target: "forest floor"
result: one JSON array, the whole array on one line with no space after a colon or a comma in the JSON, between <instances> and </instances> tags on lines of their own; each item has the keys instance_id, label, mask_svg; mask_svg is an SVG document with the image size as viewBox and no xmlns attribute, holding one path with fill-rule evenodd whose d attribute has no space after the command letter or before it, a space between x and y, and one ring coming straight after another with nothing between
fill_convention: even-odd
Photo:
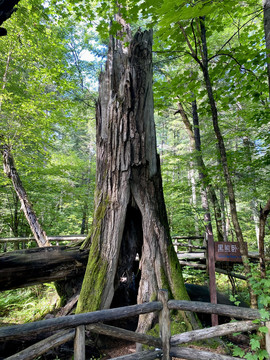
<instances>
[{"instance_id":1,"label":"forest floor","mask_svg":"<svg viewBox=\"0 0 270 360\"><path fill-rule=\"evenodd\" d=\"M125 355L132 354L136 352L136 345L133 343L125 341L115 341L115 345L111 344L111 348L105 348L104 351L104 355L100 358L103 360L111 359L114 358ZM189 345L188 347L196 349L225 355L227 353L226 352L223 346L220 346L215 349L194 345ZM173 360L176 359L180 360L184 360L185 359L173 358Z\"/></svg>"}]
</instances>

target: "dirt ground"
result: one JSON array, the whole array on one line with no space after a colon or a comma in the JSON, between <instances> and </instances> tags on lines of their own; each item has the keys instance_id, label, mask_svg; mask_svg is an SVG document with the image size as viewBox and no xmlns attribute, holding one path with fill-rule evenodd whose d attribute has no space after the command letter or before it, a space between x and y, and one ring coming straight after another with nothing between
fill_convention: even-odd
<instances>
[{"instance_id":1,"label":"dirt ground","mask_svg":"<svg viewBox=\"0 0 270 360\"><path fill-rule=\"evenodd\" d=\"M114 345L111 343L109 348L105 349L104 348L104 353L101 360L105 360L122 356L135 353L136 351L136 347L135 343L124 341L116 341ZM203 347L192 345L188 345L188 347L200 350L207 351L219 354L226 354L226 352L222 346L220 346L216 349L214 349ZM172 360L184 360L186 359L172 358Z\"/></svg>"}]
</instances>

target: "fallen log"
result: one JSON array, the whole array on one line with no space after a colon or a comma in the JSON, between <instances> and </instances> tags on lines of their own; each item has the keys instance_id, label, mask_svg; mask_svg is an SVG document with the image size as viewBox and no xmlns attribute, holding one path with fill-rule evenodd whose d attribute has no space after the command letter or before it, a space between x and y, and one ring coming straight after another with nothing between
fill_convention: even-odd
<instances>
[{"instance_id":1,"label":"fallen log","mask_svg":"<svg viewBox=\"0 0 270 360\"><path fill-rule=\"evenodd\" d=\"M56 247L36 248L11 252L0 255L0 291L28 286L40 283L62 280L79 276L84 274L88 258L88 250L81 250L77 247L70 247L66 246L60 247Z\"/></svg>"},{"instance_id":2,"label":"fallen log","mask_svg":"<svg viewBox=\"0 0 270 360\"><path fill-rule=\"evenodd\" d=\"M81 250L78 246L74 247L62 246L54 246L47 248L37 248L21 250L0 254L0 291L30 286L43 283L69 279L78 276L84 275L88 257L88 250ZM181 265L206 269L206 265L189 261L184 259L189 258L194 261L198 260L200 261L205 260L204 253L199 252L197 253L192 253L178 254L179 261ZM217 265L216 272L233 276L237 278L245 280L245 276L222 269L220 270Z\"/></svg>"}]
</instances>

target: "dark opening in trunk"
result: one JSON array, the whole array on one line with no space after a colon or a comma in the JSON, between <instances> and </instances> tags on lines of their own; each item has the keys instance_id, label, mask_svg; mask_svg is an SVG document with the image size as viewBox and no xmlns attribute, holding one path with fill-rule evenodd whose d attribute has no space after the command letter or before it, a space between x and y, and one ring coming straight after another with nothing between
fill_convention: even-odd
<instances>
[{"instance_id":1,"label":"dark opening in trunk","mask_svg":"<svg viewBox=\"0 0 270 360\"><path fill-rule=\"evenodd\" d=\"M115 294L112 302L111 307L116 307L132 305L137 303L137 297L140 279L139 261L141 256L143 240L142 218L141 213L133 199L132 198L129 205L128 205L124 230L121 245L118 266L115 278Z\"/></svg>"}]
</instances>

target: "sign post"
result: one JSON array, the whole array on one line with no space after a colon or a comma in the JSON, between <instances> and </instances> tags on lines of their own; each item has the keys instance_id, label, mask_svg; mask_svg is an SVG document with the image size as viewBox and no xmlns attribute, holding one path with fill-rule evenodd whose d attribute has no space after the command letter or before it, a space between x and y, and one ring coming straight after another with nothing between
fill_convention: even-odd
<instances>
[{"instance_id":1,"label":"sign post","mask_svg":"<svg viewBox=\"0 0 270 360\"><path fill-rule=\"evenodd\" d=\"M214 241L212 231L209 231L209 228L207 234L208 240L208 263L209 279L210 299L211 303L216 304L217 304L217 293L216 288L215 267L215 252ZM217 326L218 324L218 315L216 314L211 314L212 326Z\"/></svg>"}]
</instances>

